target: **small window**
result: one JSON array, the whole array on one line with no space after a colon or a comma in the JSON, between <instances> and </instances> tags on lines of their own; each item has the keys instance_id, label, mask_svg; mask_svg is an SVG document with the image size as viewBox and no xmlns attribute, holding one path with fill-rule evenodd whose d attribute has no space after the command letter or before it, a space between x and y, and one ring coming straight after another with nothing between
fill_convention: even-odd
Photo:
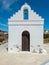
<instances>
[{"instance_id":1,"label":"small window","mask_svg":"<svg viewBox=\"0 0 49 65\"><path fill-rule=\"evenodd\" d=\"M28 18L28 9L24 9L24 19L27 20Z\"/></svg>"}]
</instances>

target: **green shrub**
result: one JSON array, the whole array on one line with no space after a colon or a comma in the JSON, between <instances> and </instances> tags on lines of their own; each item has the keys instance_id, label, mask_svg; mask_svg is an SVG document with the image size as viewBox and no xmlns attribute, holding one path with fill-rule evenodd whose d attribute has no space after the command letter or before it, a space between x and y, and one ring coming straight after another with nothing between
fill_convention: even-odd
<instances>
[{"instance_id":1,"label":"green shrub","mask_svg":"<svg viewBox=\"0 0 49 65\"><path fill-rule=\"evenodd\" d=\"M4 39L0 38L0 42L4 41L2 40Z\"/></svg>"},{"instance_id":2,"label":"green shrub","mask_svg":"<svg viewBox=\"0 0 49 65\"><path fill-rule=\"evenodd\" d=\"M44 39L49 38L49 34L44 34Z\"/></svg>"}]
</instances>

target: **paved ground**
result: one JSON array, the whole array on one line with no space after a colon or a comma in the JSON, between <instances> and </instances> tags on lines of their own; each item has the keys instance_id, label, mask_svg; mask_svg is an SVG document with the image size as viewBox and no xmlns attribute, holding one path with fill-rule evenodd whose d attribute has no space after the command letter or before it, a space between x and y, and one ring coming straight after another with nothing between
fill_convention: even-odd
<instances>
[{"instance_id":1,"label":"paved ground","mask_svg":"<svg viewBox=\"0 0 49 65\"><path fill-rule=\"evenodd\" d=\"M39 65L49 59L49 48L48 44L46 48L46 45L43 47L47 50L48 54L42 55L43 54L39 54L27 53L15 53L11 54L13 53L8 53L6 49L4 49L1 51L0 52L0 65Z\"/></svg>"}]
</instances>

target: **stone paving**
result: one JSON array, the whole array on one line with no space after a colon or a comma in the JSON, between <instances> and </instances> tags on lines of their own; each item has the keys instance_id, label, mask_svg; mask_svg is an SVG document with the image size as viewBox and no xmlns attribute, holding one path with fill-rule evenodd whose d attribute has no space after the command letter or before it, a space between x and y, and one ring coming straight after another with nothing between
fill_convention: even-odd
<instances>
[{"instance_id":1,"label":"stone paving","mask_svg":"<svg viewBox=\"0 0 49 65\"><path fill-rule=\"evenodd\" d=\"M47 50L48 54L42 54L44 55L40 54L36 54L30 53L25 52L27 53L20 53L22 52L18 53L8 53L6 49L4 49L1 51L0 52L0 65L39 65L49 59L49 47L47 48L45 44L44 48Z\"/></svg>"}]
</instances>

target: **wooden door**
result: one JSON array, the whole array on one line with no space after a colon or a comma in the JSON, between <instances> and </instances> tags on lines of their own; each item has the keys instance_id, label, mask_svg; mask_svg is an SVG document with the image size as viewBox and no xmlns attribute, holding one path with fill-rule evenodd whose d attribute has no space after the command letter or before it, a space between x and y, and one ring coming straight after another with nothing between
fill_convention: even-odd
<instances>
[{"instance_id":1,"label":"wooden door","mask_svg":"<svg viewBox=\"0 0 49 65\"><path fill-rule=\"evenodd\" d=\"M30 38L29 33L25 31L24 33L23 31L22 38L22 51L30 51Z\"/></svg>"}]
</instances>

